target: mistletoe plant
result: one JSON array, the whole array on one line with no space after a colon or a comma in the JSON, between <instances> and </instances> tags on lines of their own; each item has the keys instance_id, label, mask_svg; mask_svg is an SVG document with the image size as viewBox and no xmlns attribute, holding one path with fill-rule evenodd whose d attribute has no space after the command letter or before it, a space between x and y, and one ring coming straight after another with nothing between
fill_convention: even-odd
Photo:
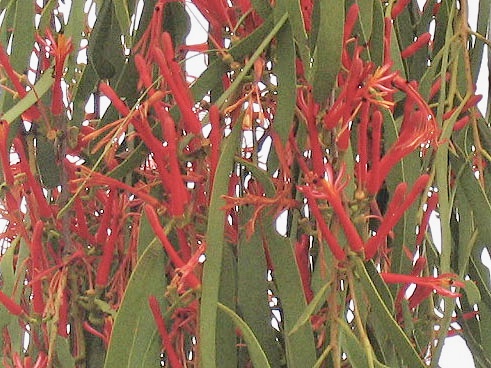
<instances>
[{"instance_id":1,"label":"mistletoe plant","mask_svg":"<svg viewBox=\"0 0 491 368\"><path fill-rule=\"evenodd\" d=\"M489 121L476 106L482 97L475 93L490 25L490 0L473 1L478 8L477 27L470 28L468 0L277 0L192 0L151 0L31 1L1 1L0 49L1 105L0 136L2 242L0 264L0 358L4 367L205 367L437 367L446 337L458 335L465 340L477 367L491 367L491 288L489 271L482 258L489 253L491 207L489 177L491 134ZM206 20L206 43L186 43L192 22L188 8L192 4ZM203 57L205 68L199 75L188 65L195 57Z\"/></svg>"}]
</instances>

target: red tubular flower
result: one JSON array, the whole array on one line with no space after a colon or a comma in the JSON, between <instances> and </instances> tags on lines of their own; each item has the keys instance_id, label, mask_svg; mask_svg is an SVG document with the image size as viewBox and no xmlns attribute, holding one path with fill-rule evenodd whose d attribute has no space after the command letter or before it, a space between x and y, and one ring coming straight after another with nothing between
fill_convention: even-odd
<instances>
[{"instance_id":1,"label":"red tubular flower","mask_svg":"<svg viewBox=\"0 0 491 368\"><path fill-rule=\"evenodd\" d=\"M63 113L63 97L61 85L61 80L64 74L65 62L68 57L73 50L73 45L71 41L71 37L67 37L62 33L58 33L56 40L50 30L46 29L46 36L49 43L45 40L38 36L37 39L40 45L43 45L48 53L54 57L54 83L52 89L52 101L51 110L54 116Z\"/></svg>"},{"instance_id":2,"label":"red tubular flower","mask_svg":"<svg viewBox=\"0 0 491 368\"><path fill-rule=\"evenodd\" d=\"M392 34L392 22L390 18L386 17L384 19L384 47L383 49L384 53L384 57L383 61L384 65L392 64L391 48Z\"/></svg>"},{"instance_id":3,"label":"red tubular flower","mask_svg":"<svg viewBox=\"0 0 491 368\"><path fill-rule=\"evenodd\" d=\"M92 327L88 321L84 321L83 324L83 326L84 330L95 336L99 337L104 343L107 349L107 347L109 344L109 340L107 336L103 333Z\"/></svg>"},{"instance_id":4,"label":"red tubular flower","mask_svg":"<svg viewBox=\"0 0 491 368\"><path fill-rule=\"evenodd\" d=\"M371 161L373 166L371 170L375 172L373 174L376 178L379 173L374 171L378 169L378 165L373 165L380 160L381 153L382 135L382 131L383 117L381 112L377 109L373 114L371 122L372 132L371 157Z\"/></svg>"},{"instance_id":5,"label":"red tubular flower","mask_svg":"<svg viewBox=\"0 0 491 368\"><path fill-rule=\"evenodd\" d=\"M407 5L412 1L410 0L398 0L393 6L391 12L391 18L394 19L398 17L402 12Z\"/></svg>"},{"instance_id":6,"label":"red tubular flower","mask_svg":"<svg viewBox=\"0 0 491 368\"><path fill-rule=\"evenodd\" d=\"M106 83L100 83L99 86L99 90L108 98L119 113L123 116L127 116L130 114L130 110L126 104L122 101L114 90Z\"/></svg>"},{"instance_id":7,"label":"red tubular flower","mask_svg":"<svg viewBox=\"0 0 491 368\"><path fill-rule=\"evenodd\" d=\"M305 186L306 187L299 187L299 190L304 194L307 199L309 205L309 209L312 214L316 220L321 234L326 241L331 251L336 259L343 262L346 258L346 254L345 252L339 243L336 236L333 234L326 223L324 218L318 207L316 200L312 194L310 188Z\"/></svg>"},{"instance_id":8,"label":"red tubular flower","mask_svg":"<svg viewBox=\"0 0 491 368\"><path fill-rule=\"evenodd\" d=\"M173 179L171 184L167 188L170 192L170 203L169 210L173 216L179 217L184 215L186 206L189 201L189 194L182 177L178 156L177 137L175 124L169 112L160 104L155 104L154 109L161 123L163 133L164 137L167 142L167 151L169 152L167 156L168 170L161 163L159 166L160 177L165 175Z\"/></svg>"},{"instance_id":9,"label":"red tubular flower","mask_svg":"<svg viewBox=\"0 0 491 368\"><path fill-rule=\"evenodd\" d=\"M463 288L465 284L458 280L458 275L451 273L443 274L437 277L426 277L382 272L381 276L386 283L394 283L413 284L431 289L443 296L456 298L461 296L461 294L450 290L450 286Z\"/></svg>"},{"instance_id":10,"label":"red tubular flower","mask_svg":"<svg viewBox=\"0 0 491 368\"><path fill-rule=\"evenodd\" d=\"M440 91L442 82L442 78L440 77L438 77L433 84L430 89L430 91L428 97L428 101L430 100ZM445 80L448 82L450 79L450 73L447 72L445 75Z\"/></svg>"},{"instance_id":11,"label":"red tubular flower","mask_svg":"<svg viewBox=\"0 0 491 368\"><path fill-rule=\"evenodd\" d=\"M184 127L186 131L195 135L199 135L201 132L201 124L193 109L194 103L191 97L189 88L182 75L182 71L179 65L174 59L174 54L170 35L165 31L162 36L162 41L165 48L165 53L160 48L154 47L152 51L155 59L166 82L170 88L182 115ZM170 51L172 55L169 54Z\"/></svg>"},{"instance_id":12,"label":"red tubular flower","mask_svg":"<svg viewBox=\"0 0 491 368\"><path fill-rule=\"evenodd\" d=\"M61 291L62 295L60 299L59 319L57 329L58 335L64 338L68 338L69 334L67 328L69 325L69 317L70 303L68 294L69 290L65 289Z\"/></svg>"},{"instance_id":13,"label":"red tubular flower","mask_svg":"<svg viewBox=\"0 0 491 368\"><path fill-rule=\"evenodd\" d=\"M172 262L176 268L183 268L187 265L181 258L173 246L168 239L166 234L160 223L158 216L154 208L148 205L144 206L145 213L154 232L161 242L167 254ZM192 288L197 289L201 283L193 273L189 273L185 281L189 283Z\"/></svg>"},{"instance_id":14,"label":"red tubular flower","mask_svg":"<svg viewBox=\"0 0 491 368\"><path fill-rule=\"evenodd\" d=\"M424 32L426 33L421 34L416 40L402 51L401 50L401 55L403 58L407 58L415 54L415 53L426 45L429 45L429 43L431 39L431 34L428 32Z\"/></svg>"},{"instance_id":15,"label":"red tubular flower","mask_svg":"<svg viewBox=\"0 0 491 368\"><path fill-rule=\"evenodd\" d=\"M304 23L306 32L308 33L311 31L312 25L312 19L313 1L311 0L300 0L300 4L301 8L302 16Z\"/></svg>"},{"instance_id":16,"label":"red tubular flower","mask_svg":"<svg viewBox=\"0 0 491 368\"><path fill-rule=\"evenodd\" d=\"M339 178L335 181L333 173L330 171L328 166L326 166L327 170L327 179L320 179L321 197L324 196L328 201L332 207L343 229L351 249L356 252L361 252L363 249L363 242L348 214L342 202L342 195L339 186L339 181L343 179L344 167L340 171ZM341 182L341 186L346 185ZM336 183L338 183L338 187L336 187Z\"/></svg>"},{"instance_id":17,"label":"red tubular flower","mask_svg":"<svg viewBox=\"0 0 491 368\"><path fill-rule=\"evenodd\" d=\"M456 121L453 127L453 131L457 131L461 130L467 126L471 119L470 120L470 116L467 115L460 119Z\"/></svg>"},{"instance_id":18,"label":"red tubular flower","mask_svg":"<svg viewBox=\"0 0 491 368\"><path fill-rule=\"evenodd\" d=\"M161 337L163 349L166 351L169 361L171 368L177 368L182 367L181 362L171 342L171 338L168 333L165 324L157 299L153 296L148 296L148 302L158 330Z\"/></svg>"},{"instance_id":19,"label":"red tubular flower","mask_svg":"<svg viewBox=\"0 0 491 368\"><path fill-rule=\"evenodd\" d=\"M422 243L428 227L431 214L435 209L438 203L438 193L433 191L427 201L427 207L424 213L419 227L418 234L416 238L416 246L420 246Z\"/></svg>"},{"instance_id":20,"label":"red tubular flower","mask_svg":"<svg viewBox=\"0 0 491 368\"><path fill-rule=\"evenodd\" d=\"M3 120L0 120L0 159L2 167L2 171L5 181L8 186L12 186L14 182L14 177L11 165L10 164L10 146L8 146L9 130L10 127L7 121Z\"/></svg>"},{"instance_id":21,"label":"red tubular flower","mask_svg":"<svg viewBox=\"0 0 491 368\"><path fill-rule=\"evenodd\" d=\"M100 216L99 225L97 232L95 236L96 243L100 245L104 245L106 241L110 227L111 222L114 203L117 198L117 191L113 188L109 188L109 194L105 198L102 216Z\"/></svg>"},{"instance_id":22,"label":"red tubular flower","mask_svg":"<svg viewBox=\"0 0 491 368\"><path fill-rule=\"evenodd\" d=\"M24 315L25 313L22 307L13 300L3 292L0 289L0 303L2 303L5 307L12 315L19 316Z\"/></svg>"},{"instance_id":23,"label":"red tubular flower","mask_svg":"<svg viewBox=\"0 0 491 368\"><path fill-rule=\"evenodd\" d=\"M345 24L344 22L343 39L343 43L344 43L350 38L357 20L358 19L359 11L360 10L358 4L354 3L349 9L346 15Z\"/></svg>"},{"instance_id":24,"label":"red tubular flower","mask_svg":"<svg viewBox=\"0 0 491 368\"><path fill-rule=\"evenodd\" d=\"M311 281L311 276L309 256L309 237L304 234L299 241L295 242L295 256L301 279L304 293L307 303L310 303L314 296L313 292L310 285Z\"/></svg>"},{"instance_id":25,"label":"red tubular flower","mask_svg":"<svg viewBox=\"0 0 491 368\"><path fill-rule=\"evenodd\" d=\"M398 138L381 159L373 162L372 167L368 175L367 182L367 189L369 193L373 195L377 193L391 169L406 156L416 150L421 149L422 145L429 144L434 144L438 138L438 130L434 117L426 111L418 110L414 110L409 113L404 115L402 126Z\"/></svg>"},{"instance_id":26,"label":"red tubular flower","mask_svg":"<svg viewBox=\"0 0 491 368\"><path fill-rule=\"evenodd\" d=\"M51 217L51 209L43 193L41 185L39 181L35 179L32 173L25 153L23 144L19 138L14 138L13 144L19 156L20 160L19 164L23 173L26 175L27 180L27 184L32 192L36 201L37 208L41 217L45 219Z\"/></svg>"},{"instance_id":27,"label":"red tubular flower","mask_svg":"<svg viewBox=\"0 0 491 368\"><path fill-rule=\"evenodd\" d=\"M18 73L15 72L10 62L9 58L2 45L0 43L0 64L6 72L9 79L14 86L16 93L22 98L28 93L24 87L21 82ZM35 105L30 107L27 111L22 114L23 119L30 121L33 121L39 118L41 114Z\"/></svg>"},{"instance_id":28,"label":"red tubular flower","mask_svg":"<svg viewBox=\"0 0 491 368\"><path fill-rule=\"evenodd\" d=\"M364 183L366 182L366 178L368 166L368 133L369 111L370 107L368 103L364 103L361 108L361 113L360 122L358 126L358 154L359 160L357 164L357 177L359 185L359 189L363 189Z\"/></svg>"},{"instance_id":29,"label":"red tubular flower","mask_svg":"<svg viewBox=\"0 0 491 368\"><path fill-rule=\"evenodd\" d=\"M421 274L427 262L425 257L421 256L416 260L414 264L412 269L410 275L416 277ZM404 299L407 290L411 284L412 283L406 283L399 290L395 300L397 309L400 309L402 300ZM432 289L425 288L428 292L426 296L424 298L428 297L431 293ZM412 257L412 254L409 253L409 256ZM413 296L415 296L413 291ZM419 288L422 289L424 288Z\"/></svg>"},{"instance_id":30,"label":"red tubular flower","mask_svg":"<svg viewBox=\"0 0 491 368\"><path fill-rule=\"evenodd\" d=\"M386 213L378 229L376 234L367 241L365 247L365 255L366 259L372 259L379 248L380 245L389 234L408 208L409 208L423 190L428 184L430 177L427 173L419 177L414 184L410 193L406 195L407 183L400 183L396 188L394 196L389 205Z\"/></svg>"},{"instance_id":31,"label":"red tubular flower","mask_svg":"<svg viewBox=\"0 0 491 368\"><path fill-rule=\"evenodd\" d=\"M134 59L136 68L139 74L140 79L140 83L142 84L144 88L149 89L149 95L151 95L155 92L155 88L153 86L152 75L150 70L145 60L141 54L136 54Z\"/></svg>"},{"instance_id":32,"label":"red tubular flower","mask_svg":"<svg viewBox=\"0 0 491 368\"><path fill-rule=\"evenodd\" d=\"M309 139L311 155L312 155L313 170L318 177L322 177L324 174L324 166L322 149L320 145L316 123L316 115L319 109L319 105L314 102L311 92L307 94L307 102L305 99L305 91L301 90L297 94L297 106L304 116L307 124L307 128Z\"/></svg>"},{"instance_id":33,"label":"red tubular flower","mask_svg":"<svg viewBox=\"0 0 491 368\"><path fill-rule=\"evenodd\" d=\"M119 220L117 217L113 217L113 220L111 226L111 232L108 237L106 232L106 238L107 240L103 242L102 247L103 252L98 267L96 276L96 280L95 284L97 289L102 289L106 286L108 282L112 264L117 241L119 236L118 224Z\"/></svg>"},{"instance_id":34,"label":"red tubular flower","mask_svg":"<svg viewBox=\"0 0 491 368\"><path fill-rule=\"evenodd\" d=\"M212 33L216 35L221 33L222 29L227 26L231 29L235 29L235 26L230 17L229 13L230 7L226 0L196 0L194 3L198 9L202 14L206 14L206 18L210 23L212 29Z\"/></svg>"}]
</instances>

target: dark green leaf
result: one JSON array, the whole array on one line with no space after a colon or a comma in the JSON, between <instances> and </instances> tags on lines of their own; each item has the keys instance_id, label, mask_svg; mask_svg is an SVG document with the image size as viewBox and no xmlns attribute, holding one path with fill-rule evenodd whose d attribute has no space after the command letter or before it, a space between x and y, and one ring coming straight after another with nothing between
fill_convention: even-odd
<instances>
[{"instance_id":1,"label":"dark green leaf","mask_svg":"<svg viewBox=\"0 0 491 368\"><path fill-rule=\"evenodd\" d=\"M287 22L278 33L277 38L278 45L277 52L277 61L274 67L274 71L278 79L277 109L274 121L274 129L278 134L282 142L285 142L291 129L296 103L296 74L295 59L296 59L293 35L290 24Z\"/></svg>"},{"instance_id":2,"label":"dark green leaf","mask_svg":"<svg viewBox=\"0 0 491 368\"><path fill-rule=\"evenodd\" d=\"M138 261L127 286L124 297L114 322L114 326L104 365L105 368L120 367L149 367L148 362L152 361L152 366L159 367L161 344L154 319L148 304L148 296L155 296L162 303L166 282L163 270L166 258L161 244L153 242L146 249Z\"/></svg>"},{"instance_id":3,"label":"dark green leaf","mask_svg":"<svg viewBox=\"0 0 491 368\"><path fill-rule=\"evenodd\" d=\"M245 322L232 310L226 306L218 302L218 307L228 315L232 319L234 323L241 331L248 348L251 359L252 364L256 367L262 367L266 368L271 367L268 361L266 356L253 332Z\"/></svg>"},{"instance_id":4,"label":"dark green leaf","mask_svg":"<svg viewBox=\"0 0 491 368\"><path fill-rule=\"evenodd\" d=\"M340 31L343 29L345 14L345 8L344 1L339 0L335 1L325 0L320 0L320 22L318 35L313 55L312 78L313 93L315 100L319 103L325 102L335 84L337 75L340 69L341 63L341 56L343 45L343 32Z\"/></svg>"}]
</instances>

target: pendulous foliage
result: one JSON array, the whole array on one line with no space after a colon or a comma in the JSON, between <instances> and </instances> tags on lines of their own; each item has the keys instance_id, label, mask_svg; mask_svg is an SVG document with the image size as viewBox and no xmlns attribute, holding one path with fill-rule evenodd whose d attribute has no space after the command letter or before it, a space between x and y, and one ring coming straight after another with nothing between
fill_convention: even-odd
<instances>
[{"instance_id":1,"label":"pendulous foliage","mask_svg":"<svg viewBox=\"0 0 491 368\"><path fill-rule=\"evenodd\" d=\"M490 32L490 0L472 1L478 12L477 25L470 28L468 0L252 0L167 1L160 0L16 1L0 0L0 106L1 222L0 358L3 367L175 367L301 367L437 367L446 337L458 335L465 340L477 367L491 367L491 289L489 269L482 260L489 256L491 207L489 177L491 134L489 119L477 106L482 97L476 91ZM206 35L206 41L198 44L187 41L197 13L204 17L196 31ZM197 72L191 61L203 59L204 72Z\"/></svg>"}]
</instances>

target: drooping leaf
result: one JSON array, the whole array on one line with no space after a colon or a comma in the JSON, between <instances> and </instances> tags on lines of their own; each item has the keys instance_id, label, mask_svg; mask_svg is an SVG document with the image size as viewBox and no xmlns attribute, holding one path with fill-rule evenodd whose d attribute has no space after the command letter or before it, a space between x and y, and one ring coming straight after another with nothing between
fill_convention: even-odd
<instances>
[{"instance_id":1,"label":"drooping leaf","mask_svg":"<svg viewBox=\"0 0 491 368\"><path fill-rule=\"evenodd\" d=\"M148 304L148 296L154 296L162 303L166 282L165 275L162 271L165 265L166 258L161 244L154 242L148 246L139 259L126 289L124 297L115 319L111 340L106 355L104 367L148 367L149 362L156 366L160 364L160 352L161 344L154 319Z\"/></svg>"},{"instance_id":2,"label":"drooping leaf","mask_svg":"<svg viewBox=\"0 0 491 368\"><path fill-rule=\"evenodd\" d=\"M251 357L251 361L254 366L267 368L271 367L266 356L253 332L245 322L232 310L219 302L218 307L228 315L232 319L234 323L241 331L248 348Z\"/></svg>"},{"instance_id":3,"label":"drooping leaf","mask_svg":"<svg viewBox=\"0 0 491 368\"><path fill-rule=\"evenodd\" d=\"M320 23L315 48L313 53L312 82L314 99L319 103L324 102L327 98L335 83L341 64L341 57L343 45L343 33L339 30L343 29L345 6L344 1L338 1L320 0Z\"/></svg>"}]
</instances>

